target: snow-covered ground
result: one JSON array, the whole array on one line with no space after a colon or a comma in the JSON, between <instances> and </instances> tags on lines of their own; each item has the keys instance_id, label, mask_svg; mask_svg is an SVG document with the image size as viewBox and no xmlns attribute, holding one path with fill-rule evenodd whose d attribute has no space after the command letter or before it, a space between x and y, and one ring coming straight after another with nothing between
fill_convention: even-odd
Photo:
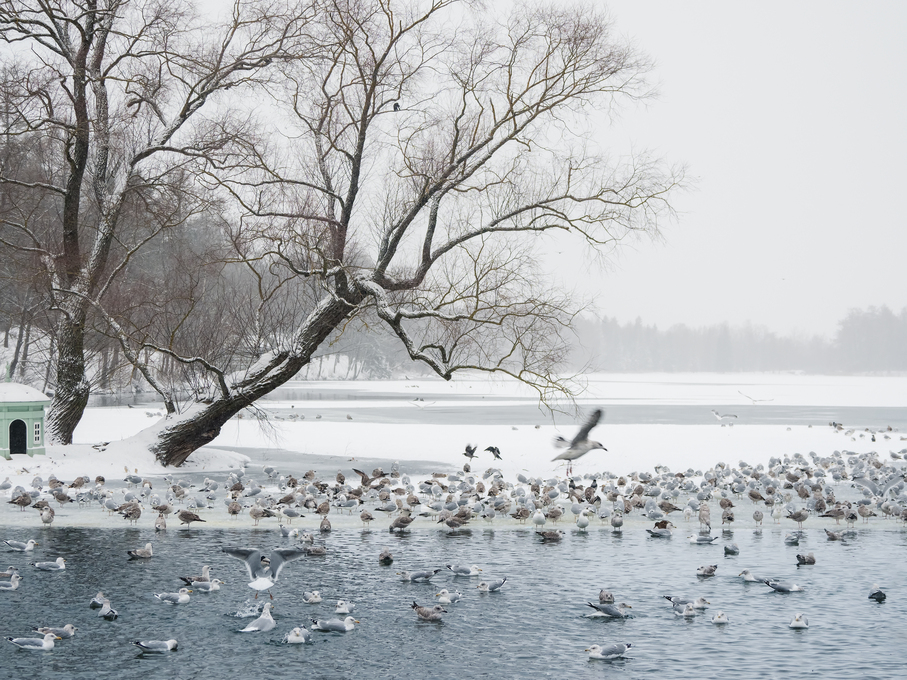
<instances>
[{"instance_id":1,"label":"snow-covered ground","mask_svg":"<svg viewBox=\"0 0 907 680\"><path fill-rule=\"evenodd\" d=\"M194 453L178 474L199 473L215 475L243 465L275 451L294 452L284 459L296 462L286 473L302 474L317 455L320 475L332 478L339 469L348 474L363 459L399 461L404 472L408 463L424 462L442 472L460 469L466 461L462 453L466 443L478 444L479 458L471 465L475 472L496 466L508 479L520 474L545 477L565 474L563 461L552 462L557 452L551 444L555 434L573 438L575 424L556 426L540 412L537 424L514 423L472 424L472 418L480 412L488 423L488 413L515 403L526 404L531 394L521 386L494 381L462 380L450 382L409 380L396 382L310 383L291 386L323 395L322 400L262 401L259 405L270 417L264 422L248 416L231 420L213 443ZM745 419L699 424L609 424L607 419L591 433L609 449L589 453L574 464L574 474L608 471L624 474L665 465L674 471L705 470L721 460L735 466L742 459L753 465L795 453L827 455L838 449L862 453L876 450L882 458L907 447L906 433L881 431L883 423L874 423L874 432L866 431L862 423L844 423L858 428L848 434L818 422L798 425L746 423ZM907 409L907 377L812 376L783 374L735 375L672 374L628 375L589 375L587 389L578 402L581 410L618 404L657 405L671 404L700 405L705 413L710 405L737 406L854 406ZM33 477L53 474L67 482L81 475L104 475L111 483L121 485L125 470L152 478L167 474L147 450L145 428L160 423L155 407L88 408L71 446L49 446L47 457L0 459L0 476L28 488ZM420 396L426 400L417 404L424 413L443 412L446 416L434 424L375 422L369 415L379 408L399 405ZM330 391L351 389L382 395L380 399L333 400ZM493 445L501 450L502 460L494 462L484 448Z\"/></svg>"}]
</instances>

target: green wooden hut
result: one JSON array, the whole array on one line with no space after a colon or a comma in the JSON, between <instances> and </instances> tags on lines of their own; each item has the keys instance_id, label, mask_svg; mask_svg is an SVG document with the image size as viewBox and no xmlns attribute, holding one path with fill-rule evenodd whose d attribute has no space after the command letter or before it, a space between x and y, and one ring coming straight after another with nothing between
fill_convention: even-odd
<instances>
[{"instance_id":1,"label":"green wooden hut","mask_svg":"<svg viewBox=\"0 0 907 680\"><path fill-rule=\"evenodd\" d=\"M0 383L0 456L10 460L12 454L45 455L44 437L45 423L45 404L51 400L35 388L18 383Z\"/></svg>"}]
</instances>

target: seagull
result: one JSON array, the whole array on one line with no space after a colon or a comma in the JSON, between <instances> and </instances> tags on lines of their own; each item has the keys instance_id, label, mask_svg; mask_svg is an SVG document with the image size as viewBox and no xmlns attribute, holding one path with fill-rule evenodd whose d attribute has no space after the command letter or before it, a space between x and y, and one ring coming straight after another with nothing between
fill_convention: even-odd
<instances>
[{"instance_id":1,"label":"seagull","mask_svg":"<svg viewBox=\"0 0 907 680\"><path fill-rule=\"evenodd\" d=\"M378 469L374 470L372 476L370 476L361 470L353 469L353 472L360 476L361 482L361 486L366 487L370 487L371 483L385 476L383 472L379 467Z\"/></svg>"},{"instance_id":2,"label":"seagull","mask_svg":"<svg viewBox=\"0 0 907 680\"><path fill-rule=\"evenodd\" d=\"M765 402L769 402L774 400L773 398L771 399L756 399L745 394L741 391L738 390L738 393L750 400L755 406L756 403Z\"/></svg>"},{"instance_id":3,"label":"seagull","mask_svg":"<svg viewBox=\"0 0 907 680\"><path fill-rule=\"evenodd\" d=\"M322 602L322 598L319 591L305 591L303 594L303 602L307 604L316 604Z\"/></svg>"},{"instance_id":4,"label":"seagull","mask_svg":"<svg viewBox=\"0 0 907 680\"><path fill-rule=\"evenodd\" d=\"M0 590L10 591L17 590L22 579L17 573L13 573L10 577L9 581L4 581L0 582Z\"/></svg>"},{"instance_id":5,"label":"seagull","mask_svg":"<svg viewBox=\"0 0 907 680\"><path fill-rule=\"evenodd\" d=\"M262 555L259 550L225 547L221 550L234 558L243 561L252 580L248 585L256 591L256 599L261 591L266 590L270 591L277 581L281 571L288 562L296 560L306 555L305 550L291 549L277 549L272 551L269 561L269 567L263 564ZM269 593L272 600L274 596Z\"/></svg>"},{"instance_id":6,"label":"seagull","mask_svg":"<svg viewBox=\"0 0 907 680\"><path fill-rule=\"evenodd\" d=\"M21 649L32 650L50 650L54 649L54 641L60 638L51 633L46 633L43 638L19 638L7 637L6 639Z\"/></svg>"},{"instance_id":7,"label":"seagull","mask_svg":"<svg viewBox=\"0 0 907 680\"><path fill-rule=\"evenodd\" d=\"M438 569L434 569L434 570L411 572L407 571L397 572L397 575L401 575L401 580L415 582L426 582L442 570Z\"/></svg>"},{"instance_id":8,"label":"seagull","mask_svg":"<svg viewBox=\"0 0 907 680\"><path fill-rule=\"evenodd\" d=\"M183 510L179 512L178 517L181 523L182 524L186 524L188 529L192 522L206 522L206 520L201 519L197 514L192 512L188 510Z\"/></svg>"},{"instance_id":9,"label":"seagull","mask_svg":"<svg viewBox=\"0 0 907 680\"><path fill-rule=\"evenodd\" d=\"M587 602L587 605L595 609L597 613L590 614L589 616L596 617L602 616L610 618L625 618L629 617L629 613L624 612L623 609L629 609L633 608L629 604L621 603L616 605L611 603L595 603Z\"/></svg>"},{"instance_id":10,"label":"seagull","mask_svg":"<svg viewBox=\"0 0 907 680\"><path fill-rule=\"evenodd\" d=\"M189 593L194 592L187 588L181 588L177 593L155 593L154 595L159 601L170 604L187 604L190 600Z\"/></svg>"},{"instance_id":11,"label":"seagull","mask_svg":"<svg viewBox=\"0 0 907 680\"><path fill-rule=\"evenodd\" d=\"M498 460L502 460L499 448L495 446L489 446L484 450L492 453L494 459Z\"/></svg>"},{"instance_id":12,"label":"seagull","mask_svg":"<svg viewBox=\"0 0 907 680\"><path fill-rule=\"evenodd\" d=\"M483 581L478 584L477 588L482 592L495 592L500 590L506 582L508 578L504 577L503 579L487 582Z\"/></svg>"},{"instance_id":13,"label":"seagull","mask_svg":"<svg viewBox=\"0 0 907 680\"><path fill-rule=\"evenodd\" d=\"M117 611L111 608L110 604L110 600L108 598L104 598L99 612L97 616L106 620L111 621L115 620L118 616Z\"/></svg>"},{"instance_id":14,"label":"seagull","mask_svg":"<svg viewBox=\"0 0 907 680\"><path fill-rule=\"evenodd\" d=\"M146 653L164 653L176 649L178 645L177 640L173 639L164 641L162 640L154 640L136 641L132 643Z\"/></svg>"},{"instance_id":15,"label":"seagull","mask_svg":"<svg viewBox=\"0 0 907 680\"><path fill-rule=\"evenodd\" d=\"M152 543L148 542L150 543L146 543L145 547L127 551L127 553L130 557L130 560L141 559L147 559L153 557Z\"/></svg>"},{"instance_id":16,"label":"seagull","mask_svg":"<svg viewBox=\"0 0 907 680\"><path fill-rule=\"evenodd\" d=\"M880 603L886 599L887 595L882 591L880 589L878 584L872 584L870 593L868 598Z\"/></svg>"},{"instance_id":17,"label":"seagull","mask_svg":"<svg viewBox=\"0 0 907 680\"><path fill-rule=\"evenodd\" d=\"M439 598L438 602L443 605L446 604L452 604L457 602L462 599L462 595L457 591L450 593L447 589L443 589L435 596Z\"/></svg>"},{"instance_id":18,"label":"seagull","mask_svg":"<svg viewBox=\"0 0 907 680\"><path fill-rule=\"evenodd\" d=\"M476 565L469 566L457 565L451 565L449 564L445 566L452 572L454 576L468 577L477 576L483 570Z\"/></svg>"},{"instance_id":19,"label":"seagull","mask_svg":"<svg viewBox=\"0 0 907 680\"><path fill-rule=\"evenodd\" d=\"M208 582L211 580L210 575L210 565L203 565L202 570L202 575L200 576L178 577L188 586L194 586L201 582Z\"/></svg>"},{"instance_id":20,"label":"seagull","mask_svg":"<svg viewBox=\"0 0 907 680\"><path fill-rule=\"evenodd\" d=\"M811 552L807 554L797 554L796 559L797 557L798 566L807 565L816 565L816 559L813 553Z\"/></svg>"},{"instance_id":21,"label":"seagull","mask_svg":"<svg viewBox=\"0 0 907 680\"><path fill-rule=\"evenodd\" d=\"M463 455L467 457L470 461L476 457L475 452L477 447L475 445L465 444L465 450Z\"/></svg>"},{"instance_id":22,"label":"seagull","mask_svg":"<svg viewBox=\"0 0 907 680\"><path fill-rule=\"evenodd\" d=\"M361 623L352 616L347 616L343 621L337 618L326 620L320 620L312 619L313 625L312 630L316 630L326 632L347 632L353 630L356 624Z\"/></svg>"},{"instance_id":23,"label":"seagull","mask_svg":"<svg viewBox=\"0 0 907 680\"><path fill-rule=\"evenodd\" d=\"M287 633L283 641L288 644L303 644L311 642L312 640L311 632L303 626L300 626Z\"/></svg>"},{"instance_id":24,"label":"seagull","mask_svg":"<svg viewBox=\"0 0 907 680\"><path fill-rule=\"evenodd\" d=\"M65 559L61 557L57 557L55 561L48 561L31 563L38 569L46 571L58 571L65 570Z\"/></svg>"},{"instance_id":25,"label":"seagull","mask_svg":"<svg viewBox=\"0 0 907 680\"><path fill-rule=\"evenodd\" d=\"M700 545L711 544L716 542L721 539L718 535L714 537L702 535L692 535L688 537L691 544L702 544Z\"/></svg>"},{"instance_id":26,"label":"seagull","mask_svg":"<svg viewBox=\"0 0 907 680\"><path fill-rule=\"evenodd\" d=\"M733 418L737 418L737 415L731 414L719 414L714 408L711 412L719 421L724 419Z\"/></svg>"},{"instance_id":27,"label":"seagull","mask_svg":"<svg viewBox=\"0 0 907 680\"><path fill-rule=\"evenodd\" d=\"M796 613L794 617L789 624L789 628L796 629L805 629L809 627L808 620L803 613Z\"/></svg>"},{"instance_id":28,"label":"seagull","mask_svg":"<svg viewBox=\"0 0 907 680\"><path fill-rule=\"evenodd\" d=\"M5 540L4 542L12 551L21 552L29 552L34 550L35 545L39 544L35 540L29 539L27 543L11 540Z\"/></svg>"},{"instance_id":29,"label":"seagull","mask_svg":"<svg viewBox=\"0 0 907 680\"><path fill-rule=\"evenodd\" d=\"M697 570L697 576L704 577L709 577L714 576L717 570L718 565L702 565Z\"/></svg>"},{"instance_id":30,"label":"seagull","mask_svg":"<svg viewBox=\"0 0 907 680\"><path fill-rule=\"evenodd\" d=\"M414 600L411 607L420 619L428 621L440 621L442 617L442 614L448 612L440 604L430 608L429 607L419 606Z\"/></svg>"},{"instance_id":31,"label":"seagull","mask_svg":"<svg viewBox=\"0 0 907 680\"><path fill-rule=\"evenodd\" d=\"M729 619L723 611L719 611L711 618L711 623L718 625L727 624L729 623Z\"/></svg>"},{"instance_id":32,"label":"seagull","mask_svg":"<svg viewBox=\"0 0 907 680\"><path fill-rule=\"evenodd\" d=\"M595 659L608 660L622 657L633 645L630 643L619 643L602 646L594 645L584 650L589 653L589 659Z\"/></svg>"},{"instance_id":33,"label":"seagull","mask_svg":"<svg viewBox=\"0 0 907 680\"><path fill-rule=\"evenodd\" d=\"M682 605L691 604L694 609L705 610L712 603L703 597L698 597L694 600L691 600L676 596L662 596L674 605Z\"/></svg>"},{"instance_id":34,"label":"seagull","mask_svg":"<svg viewBox=\"0 0 907 680\"><path fill-rule=\"evenodd\" d=\"M802 591L804 590L802 587L796 584L788 582L784 582L770 579L766 579L761 581L773 589L777 592L786 593Z\"/></svg>"},{"instance_id":35,"label":"seagull","mask_svg":"<svg viewBox=\"0 0 907 680\"><path fill-rule=\"evenodd\" d=\"M672 607L675 615L687 618L694 617L696 613L692 603L688 602L688 603L682 605L680 604L676 604Z\"/></svg>"},{"instance_id":36,"label":"seagull","mask_svg":"<svg viewBox=\"0 0 907 680\"><path fill-rule=\"evenodd\" d=\"M355 604L351 602L344 600L338 600L336 606L334 614L351 614L351 611L355 608Z\"/></svg>"},{"instance_id":37,"label":"seagull","mask_svg":"<svg viewBox=\"0 0 907 680\"><path fill-rule=\"evenodd\" d=\"M238 632L266 632L271 630L276 627L276 623L270 614L270 610L273 606L271 602L265 602L261 615Z\"/></svg>"},{"instance_id":38,"label":"seagull","mask_svg":"<svg viewBox=\"0 0 907 680\"><path fill-rule=\"evenodd\" d=\"M72 624L67 624L62 627L43 627L35 628L35 630L43 635L50 633L56 636L60 639L68 638L72 638L77 628Z\"/></svg>"},{"instance_id":39,"label":"seagull","mask_svg":"<svg viewBox=\"0 0 907 680\"><path fill-rule=\"evenodd\" d=\"M596 449L607 450L600 442L589 440L588 436L591 431L599 422L603 414L602 409L596 409L589 417L572 440L568 441L560 436L555 438L554 445L559 448L566 448L567 450L557 456L553 460L568 460L567 476L571 475L573 461L581 457L590 451Z\"/></svg>"},{"instance_id":40,"label":"seagull","mask_svg":"<svg viewBox=\"0 0 907 680\"><path fill-rule=\"evenodd\" d=\"M198 582L194 583L193 586L194 590L207 593L218 591L221 585L225 585L224 581L215 578L210 581Z\"/></svg>"}]
</instances>

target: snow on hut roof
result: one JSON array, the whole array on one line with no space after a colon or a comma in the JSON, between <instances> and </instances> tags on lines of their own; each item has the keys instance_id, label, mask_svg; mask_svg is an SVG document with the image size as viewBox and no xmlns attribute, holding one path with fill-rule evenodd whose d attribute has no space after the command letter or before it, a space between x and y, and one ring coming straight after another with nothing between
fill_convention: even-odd
<instances>
[{"instance_id":1,"label":"snow on hut roof","mask_svg":"<svg viewBox=\"0 0 907 680\"><path fill-rule=\"evenodd\" d=\"M51 400L38 390L27 385L16 383L0 383L0 402L48 402Z\"/></svg>"}]
</instances>

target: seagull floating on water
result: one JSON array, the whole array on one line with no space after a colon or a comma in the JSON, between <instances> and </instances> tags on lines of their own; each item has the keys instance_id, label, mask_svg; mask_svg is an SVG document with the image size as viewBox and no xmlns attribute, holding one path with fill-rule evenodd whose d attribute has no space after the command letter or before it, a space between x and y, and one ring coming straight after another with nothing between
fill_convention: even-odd
<instances>
[{"instance_id":1,"label":"seagull floating on water","mask_svg":"<svg viewBox=\"0 0 907 680\"><path fill-rule=\"evenodd\" d=\"M789 624L789 628L796 629L807 629L809 626L808 620L803 613L796 613L794 617Z\"/></svg>"},{"instance_id":2,"label":"seagull floating on water","mask_svg":"<svg viewBox=\"0 0 907 680\"><path fill-rule=\"evenodd\" d=\"M6 637L7 640L21 649L36 651L41 650L48 651L54 649L54 641L60 638L52 633L47 633L41 638L20 638Z\"/></svg>"},{"instance_id":3,"label":"seagull floating on water","mask_svg":"<svg viewBox=\"0 0 907 680\"><path fill-rule=\"evenodd\" d=\"M176 649L178 645L177 640L173 639L168 640L154 640L136 641L132 643L146 653L164 653Z\"/></svg>"},{"instance_id":4,"label":"seagull floating on water","mask_svg":"<svg viewBox=\"0 0 907 680\"><path fill-rule=\"evenodd\" d=\"M265 602L261 615L238 632L267 632L276 627L276 623L272 617L270 610L273 606L271 602Z\"/></svg>"},{"instance_id":5,"label":"seagull floating on water","mask_svg":"<svg viewBox=\"0 0 907 680\"><path fill-rule=\"evenodd\" d=\"M178 592L174 593L155 593L154 597L160 601L169 604L187 604L190 600L189 593L194 592L187 588L180 588Z\"/></svg>"},{"instance_id":6,"label":"seagull floating on water","mask_svg":"<svg viewBox=\"0 0 907 680\"><path fill-rule=\"evenodd\" d=\"M583 651L589 652L589 658L593 659L608 660L622 657L632 646L632 643L618 643L603 646L597 645L593 645Z\"/></svg>"},{"instance_id":7,"label":"seagull floating on water","mask_svg":"<svg viewBox=\"0 0 907 680\"><path fill-rule=\"evenodd\" d=\"M65 559L61 557L57 557L55 561L34 562L33 565L40 570L49 571L58 571L65 570Z\"/></svg>"},{"instance_id":8,"label":"seagull floating on water","mask_svg":"<svg viewBox=\"0 0 907 680\"><path fill-rule=\"evenodd\" d=\"M880 589L878 584L872 584L870 593L868 598L876 601L877 602L883 602L888 596Z\"/></svg>"},{"instance_id":9,"label":"seagull floating on water","mask_svg":"<svg viewBox=\"0 0 907 680\"><path fill-rule=\"evenodd\" d=\"M416 601L413 601L411 607L421 620L432 621L440 621L442 617L442 614L448 612L440 604L430 608L418 605Z\"/></svg>"},{"instance_id":10,"label":"seagull floating on water","mask_svg":"<svg viewBox=\"0 0 907 680\"><path fill-rule=\"evenodd\" d=\"M312 642L312 636L310 631L303 626L293 628L284 638L284 642L288 644L304 644Z\"/></svg>"},{"instance_id":11,"label":"seagull floating on water","mask_svg":"<svg viewBox=\"0 0 907 680\"><path fill-rule=\"evenodd\" d=\"M21 552L26 552L33 551L38 542L30 538L26 543L13 540L5 540L4 542L12 551Z\"/></svg>"},{"instance_id":12,"label":"seagull floating on water","mask_svg":"<svg viewBox=\"0 0 907 680\"><path fill-rule=\"evenodd\" d=\"M313 625L312 630L327 632L345 632L352 631L359 622L352 616L348 616L342 620L338 618L323 620L312 619Z\"/></svg>"},{"instance_id":13,"label":"seagull floating on water","mask_svg":"<svg viewBox=\"0 0 907 680\"><path fill-rule=\"evenodd\" d=\"M484 581L479 583L476 587L482 592L495 592L500 590L506 582L508 578L504 577L503 579L487 582Z\"/></svg>"},{"instance_id":14,"label":"seagull floating on water","mask_svg":"<svg viewBox=\"0 0 907 680\"><path fill-rule=\"evenodd\" d=\"M456 603L462 599L462 595L458 591L450 592L446 589L443 589L434 596L439 598L438 602L443 605Z\"/></svg>"}]
</instances>

